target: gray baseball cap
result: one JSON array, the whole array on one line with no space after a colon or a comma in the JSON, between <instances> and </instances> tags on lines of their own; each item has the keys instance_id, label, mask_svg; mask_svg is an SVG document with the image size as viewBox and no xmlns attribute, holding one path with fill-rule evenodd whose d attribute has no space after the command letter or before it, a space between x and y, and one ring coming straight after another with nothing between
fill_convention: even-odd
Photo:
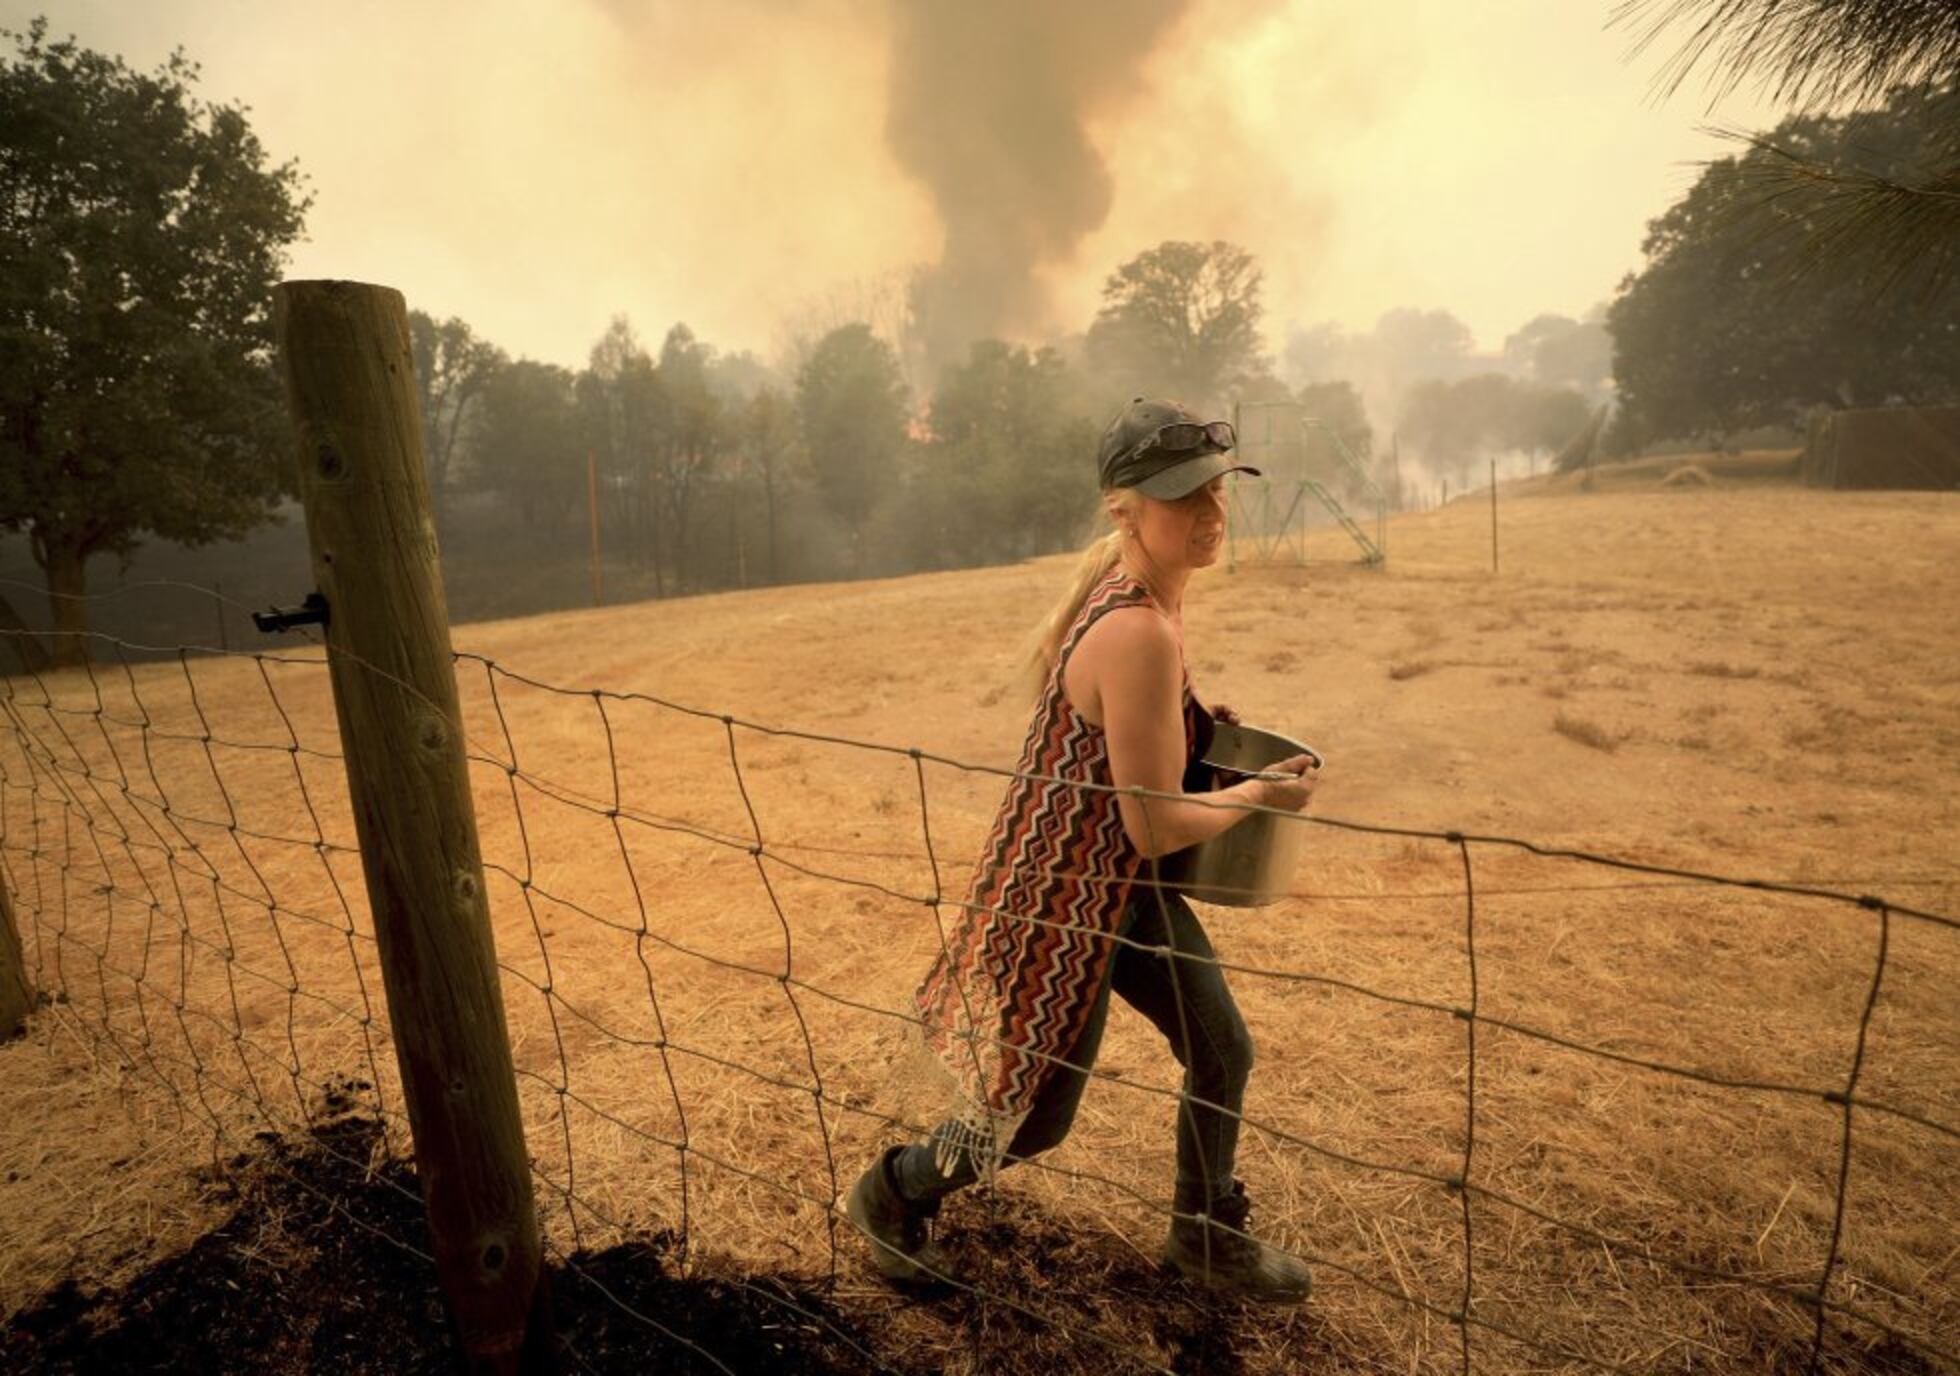
<instances>
[{"instance_id":1,"label":"gray baseball cap","mask_svg":"<svg viewBox=\"0 0 1960 1376\"><path fill-rule=\"evenodd\" d=\"M1133 487L1155 500L1172 501L1183 497L1226 472L1242 472L1258 477L1258 469L1227 459L1237 440L1231 423L1220 420L1207 422L1176 402L1134 398L1105 430L1098 452L1099 479L1102 490Z\"/></svg>"}]
</instances>

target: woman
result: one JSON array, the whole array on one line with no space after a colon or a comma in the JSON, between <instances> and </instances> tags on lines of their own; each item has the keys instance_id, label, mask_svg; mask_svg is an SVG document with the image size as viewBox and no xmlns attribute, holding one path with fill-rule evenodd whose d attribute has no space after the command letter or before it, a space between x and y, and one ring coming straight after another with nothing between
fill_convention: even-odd
<instances>
[{"instance_id":1,"label":"woman","mask_svg":"<svg viewBox=\"0 0 1960 1376\"><path fill-rule=\"evenodd\" d=\"M948 1274L927 1227L947 1194L1058 1144L1069 1128L1097 1051L1112 990L1158 1026L1186 1071L1177 1125L1177 1179L1166 1260L1189 1278L1239 1298L1296 1303L1309 1291L1306 1267L1245 1235L1249 1203L1231 1174L1252 1044L1198 920L1179 893L1151 882L1155 859L1210 838L1245 818L1245 806L1303 809L1317 782L1317 762L1303 755L1225 789L1186 794L1211 735L1211 718L1192 693L1183 661L1180 606L1190 574L1217 561L1225 534L1225 473L1257 471L1227 461L1235 436L1226 422L1205 423L1176 404L1135 400L1105 431L1098 455L1100 484L1114 529L1087 552L1071 591L1043 625L1031 668L1041 681L1040 701L960 919L915 997L928 1049L955 1089L954 1113L921 1143L887 1150L852 1190L846 1212L871 1241L876 1268L898 1285L929 1283Z\"/></svg>"}]
</instances>

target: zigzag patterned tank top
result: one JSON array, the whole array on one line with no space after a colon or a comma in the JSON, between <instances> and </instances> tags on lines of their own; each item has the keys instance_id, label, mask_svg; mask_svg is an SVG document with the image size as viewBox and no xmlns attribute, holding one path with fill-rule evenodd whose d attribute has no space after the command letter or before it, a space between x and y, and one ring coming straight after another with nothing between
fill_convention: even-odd
<instances>
[{"instance_id":1,"label":"zigzag patterned tank top","mask_svg":"<svg viewBox=\"0 0 1960 1376\"><path fill-rule=\"evenodd\" d=\"M1078 1040L1105 976L1132 883L1145 863L1122 827L1103 730L1076 711L1062 687L1069 654L1100 617L1123 607L1156 606L1145 586L1118 566L1094 588L1066 632L962 909L944 948L914 996L927 1045L956 1085L960 1140L944 1148L966 1150L989 1174L1006 1150L1049 1073ZM1211 724L1184 673L1183 699L1187 763L1201 754Z\"/></svg>"}]
</instances>

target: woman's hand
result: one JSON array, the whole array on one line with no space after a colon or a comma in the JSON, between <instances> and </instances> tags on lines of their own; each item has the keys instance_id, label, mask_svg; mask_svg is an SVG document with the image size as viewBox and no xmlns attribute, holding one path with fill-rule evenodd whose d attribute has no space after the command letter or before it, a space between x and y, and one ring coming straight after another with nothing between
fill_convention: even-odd
<instances>
[{"instance_id":1,"label":"woman's hand","mask_svg":"<svg viewBox=\"0 0 1960 1376\"><path fill-rule=\"evenodd\" d=\"M1241 724L1241 718L1236 710L1222 703L1211 705L1210 712L1214 719L1225 724L1236 725Z\"/></svg>"},{"instance_id":2,"label":"woman's hand","mask_svg":"<svg viewBox=\"0 0 1960 1376\"><path fill-rule=\"evenodd\" d=\"M1311 800L1320 778L1320 762L1309 754L1302 754L1267 767L1260 781L1266 789L1265 805L1273 808L1298 812L1304 810Z\"/></svg>"}]
</instances>

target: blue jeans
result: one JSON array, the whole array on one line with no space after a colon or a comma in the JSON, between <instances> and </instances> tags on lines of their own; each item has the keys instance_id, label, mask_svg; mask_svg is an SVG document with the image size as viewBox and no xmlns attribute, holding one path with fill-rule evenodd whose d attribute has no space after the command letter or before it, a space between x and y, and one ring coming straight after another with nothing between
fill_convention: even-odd
<instances>
[{"instance_id":1,"label":"blue jeans","mask_svg":"<svg viewBox=\"0 0 1960 1376\"><path fill-rule=\"evenodd\" d=\"M1133 889L1118 935L1139 945L1118 944L1081 1036L1059 1065L1054 1066L1008 1149L1003 1165L1028 1159L1058 1144L1069 1131L1101 1042L1112 990L1162 1031L1185 1073L1177 1120L1176 1209L1194 1213L1230 1190L1245 1087L1253 1061L1253 1045L1197 916L1178 892L1142 884ZM976 1181L980 1165L961 1152L947 1175L936 1166L934 1147L952 1125L944 1123L923 1141L902 1150L891 1165L900 1193L913 1203L928 1203Z\"/></svg>"}]
</instances>

